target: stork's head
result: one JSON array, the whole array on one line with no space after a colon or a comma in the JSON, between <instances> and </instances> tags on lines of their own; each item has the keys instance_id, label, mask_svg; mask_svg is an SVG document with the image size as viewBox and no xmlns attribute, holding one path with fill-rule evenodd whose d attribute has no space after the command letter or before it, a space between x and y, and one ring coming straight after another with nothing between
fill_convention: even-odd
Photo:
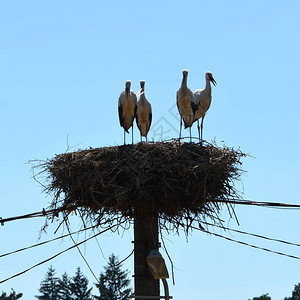
<instances>
[{"instance_id":1,"label":"stork's head","mask_svg":"<svg viewBox=\"0 0 300 300\"><path fill-rule=\"evenodd\" d=\"M130 92L131 82L130 80L127 80L125 86L125 95L127 98Z\"/></svg>"},{"instance_id":2,"label":"stork's head","mask_svg":"<svg viewBox=\"0 0 300 300\"><path fill-rule=\"evenodd\" d=\"M126 89L130 89L131 85L131 81L129 80L127 80L125 85Z\"/></svg>"},{"instance_id":3,"label":"stork's head","mask_svg":"<svg viewBox=\"0 0 300 300\"><path fill-rule=\"evenodd\" d=\"M210 72L206 72L205 76L206 80L207 80L211 81L214 85L215 87L217 84L214 78L213 77L212 73Z\"/></svg>"},{"instance_id":4,"label":"stork's head","mask_svg":"<svg viewBox=\"0 0 300 300\"><path fill-rule=\"evenodd\" d=\"M144 89L145 84L145 80L140 80L140 85L141 89Z\"/></svg>"},{"instance_id":5,"label":"stork's head","mask_svg":"<svg viewBox=\"0 0 300 300\"><path fill-rule=\"evenodd\" d=\"M187 77L188 73L188 71L189 70L185 69L181 72L183 73L183 77Z\"/></svg>"}]
</instances>

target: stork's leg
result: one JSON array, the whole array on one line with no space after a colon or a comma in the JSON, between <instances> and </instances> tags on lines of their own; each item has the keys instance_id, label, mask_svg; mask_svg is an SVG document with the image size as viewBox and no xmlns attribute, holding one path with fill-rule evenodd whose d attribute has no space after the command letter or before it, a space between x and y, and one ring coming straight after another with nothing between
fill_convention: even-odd
<instances>
[{"instance_id":1,"label":"stork's leg","mask_svg":"<svg viewBox=\"0 0 300 300\"><path fill-rule=\"evenodd\" d=\"M133 123L132 126L132 144L134 144L133 130Z\"/></svg>"},{"instance_id":2,"label":"stork's leg","mask_svg":"<svg viewBox=\"0 0 300 300\"><path fill-rule=\"evenodd\" d=\"M191 126L190 129L190 143L192 143L191 130Z\"/></svg>"},{"instance_id":3,"label":"stork's leg","mask_svg":"<svg viewBox=\"0 0 300 300\"><path fill-rule=\"evenodd\" d=\"M203 137L203 125L204 117L203 115L201 122L201 143L202 145Z\"/></svg>"},{"instance_id":4,"label":"stork's leg","mask_svg":"<svg viewBox=\"0 0 300 300\"><path fill-rule=\"evenodd\" d=\"M124 146L126 143L126 133L124 128Z\"/></svg>"},{"instance_id":5,"label":"stork's leg","mask_svg":"<svg viewBox=\"0 0 300 300\"><path fill-rule=\"evenodd\" d=\"M182 117L180 117L180 127L179 140L179 144L180 142L181 137L182 125Z\"/></svg>"},{"instance_id":6,"label":"stork's leg","mask_svg":"<svg viewBox=\"0 0 300 300\"><path fill-rule=\"evenodd\" d=\"M200 138L200 131L199 118L197 121L197 125L199 138L199 143L201 139Z\"/></svg>"},{"instance_id":7,"label":"stork's leg","mask_svg":"<svg viewBox=\"0 0 300 300\"><path fill-rule=\"evenodd\" d=\"M146 144L147 142L147 134L146 136Z\"/></svg>"},{"instance_id":8,"label":"stork's leg","mask_svg":"<svg viewBox=\"0 0 300 300\"><path fill-rule=\"evenodd\" d=\"M140 140L142 144L142 134L140 134Z\"/></svg>"}]
</instances>

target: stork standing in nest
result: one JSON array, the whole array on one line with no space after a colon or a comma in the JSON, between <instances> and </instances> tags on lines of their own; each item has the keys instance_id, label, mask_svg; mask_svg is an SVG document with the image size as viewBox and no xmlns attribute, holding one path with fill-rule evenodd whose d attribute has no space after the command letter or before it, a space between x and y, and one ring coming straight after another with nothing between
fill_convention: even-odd
<instances>
[{"instance_id":1,"label":"stork standing in nest","mask_svg":"<svg viewBox=\"0 0 300 300\"><path fill-rule=\"evenodd\" d=\"M145 85L145 81L141 80L140 82L141 92L140 98L137 104L136 117L136 122L138 127L140 131L141 139L141 143L142 141L142 137L143 135L146 139L146 143L147 141L147 135L151 125L152 117L152 112L151 105L146 98L144 89Z\"/></svg>"},{"instance_id":2,"label":"stork standing in nest","mask_svg":"<svg viewBox=\"0 0 300 300\"><path fill-rule=\"evenodd\" d=\"M211 72L206 72L205 77L206 81L206 85L204 89L197 89L194 93L194 97L192 105L193 105L194 111L194 122L197 121L197 125L199 137L199 142L200 140L202 144L203 136L203 123L205 115L211 104L212 96L212 91L210 82L212 82L216 87L216 82ZM200 129L199 123L199 119L202 118L201 121L201 127Z\"/></svg>"},{"instance_id":3,"label":"stork standing in nest","mask_svg":"<svg viewBox=\"0 0 300 300\"><path fill-rule=\"evenodd\" d=\"M120 124L122 128L123 126L124 132L124 146L126 142L126 132L129 133L129 130L131 126L132 128L132 145L133 143L133 123L136 112L137 102L137 97L135 93L130 89L131 87L131 81L127 80L125 86L125 88L120 95L118 104L119 118Z\"/></svg>"},{"instance_id":4,"label":"stork standing in nest","mask_svg":"<svg viewBox=\"0 0 300 300\"><path fill-rule=\"evenodd\" d=\"M176 95L177 95L177 105L180 116L180 128L179 141L181 137L182 123L182 119L186 128L190 128L190 142L191 140L191 127L193 123L194 119L194 114L192 106L193 101L193 97L194 97L192 92L187 86L187 82L188 70L183 70L183 77L181 85Z\"/></svg>"}]
</instances>

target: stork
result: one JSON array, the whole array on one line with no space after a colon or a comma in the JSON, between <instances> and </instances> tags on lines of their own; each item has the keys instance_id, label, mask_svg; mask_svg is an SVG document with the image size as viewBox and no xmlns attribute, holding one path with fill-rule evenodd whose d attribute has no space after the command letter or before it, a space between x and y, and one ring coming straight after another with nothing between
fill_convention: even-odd
<instances>
[{"instance_id":1,"label":"stork","mask_svg":"<svg viewBox=\"0 0 300 300\"><path fill-rule=\"evenodd\" d=\"M136 112L137 98L136 94L130 89L131 85L131 81L127 79L125 86L125 88L120 95L118 103L119 118L120 124L124 129L124 146L126 142L126 132L129 133L129 128L132 127L132 145L133 143L133 123Z\"/></svg>"},{"instance_id":2,"label":"stork","mask_svg":"<svg viewBox=\"0 0 300 300\"><path fill-rule=\"evenodd\" d=\"M193 123L194 119L194 114L192 106L193 97L194 97L192 92L187 86L187 82L188 70L183 70L182 73L183 73L183 77L181 85L176 95L177 97L177 104L178 110L180 114L180 128L179 141L181 137L182 123L182 119L186 128L190 128L190 142L191 140L191 127Z\"/></svg>"},{"instance_id":3,"label":"stork","mask_svg":"<svg viewBox=\"0 0 300 300\"><path fill-rule=\"evenodd\" d=\"M141 79L140 84L141 90L140 88L141 93L139 101L137 103L136 118L136 122L139 129L140 130L141 140L142 142L142 136L146 137L146 143L147 141L147 135L151 125L152 117L152 112L151 105L146 98L144 89L145 85L145 81Z\"/></svg>"},{"instance_id":4,"label":"stork","mask_svg":"<svg viewBox=\"0 0 300 300\"><path fill-rule=\"evenodd\" d=\"M210 82L212 82L215 87L217 84L211 72L206 72L205 77L206 81L206 85L204 89L197 89L194 93L193 105L194 111L194 122L197 121L197 125L199 137L199 142L200 140L202 144L203 132L203 123L205 115L210 106L212 98L212 93L211 86ZM200 133L199 119L202 118L201 121L201 136Z\"/></svg>"}]
</instances>

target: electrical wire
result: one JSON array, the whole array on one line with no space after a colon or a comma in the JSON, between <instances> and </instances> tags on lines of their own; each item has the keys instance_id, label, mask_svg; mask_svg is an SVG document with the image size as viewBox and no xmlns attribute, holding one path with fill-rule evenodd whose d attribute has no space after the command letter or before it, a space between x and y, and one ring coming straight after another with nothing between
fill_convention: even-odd
<instances>
[{"instance_id":1,"label":"electrical wire","mask_svg":"<svg viewBox=\"0 0 300 300\"><path fill-rule=\"evenodd\" d=\"M226 227L210 223L206 222L201 222L201 224L204 224L215 227L230 231L235 232L241 234L247 235L259 238L271 241L273 241L289 245L294 246L300 247L300 244L296 243L294 243L283 240L272 238L267 237L262 235L251 233L250 233L243 231Z\"/></svg>"},{"instance_id":2,"label":"electrical wire","mask_svg":"<svg viewBox=\"0 0 300 300\"><path fill-rule=\"evenodd\" d=\"M210 200L210 202L221 203L234 204L245 205L249 205L265 207L279 208L290 209L300 209L300 205L296 204L283 203L277 202L271 202L257 201L242 199L225 199L227 200L213 199L215 200ZM63 208L48 210L47 212L44 208L42 211L13 217L7 218L4 219L0 217L0 224L3 225L7 222L16 220L32 218L37 217L41 217L46 216L50 214L53 214L64 211L66 210L64 206ZM68 208L70 210L77 208L77 206L72 207Z\"/></svg>"},{"instance_id":3,"label":"electrical wire","mask_svg":"<svg viewBox=\"0 0 300 300\"><path fill-rule=\"evenodd\" d=\"M0 258L13 254L23 251L40 246L57 240L62 239L69 236L71 234L66 234L59 237L54 238L46 241L42 242L26 247L18 249L14 251L13 251L3 254L0 255ZM93 226L87 228L79 230L80 231L72 232L71 235L73 235L79 233L80 233L87 230L92 229L95 227Z\"/></svg>"},{"instance_id":4,"label":"electrical wire","mask_svg":"<svg viewBox=\"0 0 300 300\"><path fill-rule=\"evenodd\" d=\"M278 202L274 202L256 201L244 199L228 199L224 200L215 199L210 201L210 202L225 203L229 203L243 205L249 205L265 207L277 208L292 209L300 209L300 205L296 204L282 203Z\"/></svg>"},{"instance_id":5,"label":"electrical wire","mask_svg":"<svg viewBox=\"0 0 300 300\"><path fill-rule=\"evenodd\" d=\"M119 266L128 259L134 254L134 248L128 256L127 256L122 260L115 265L115 266Z\"/></svg>"},{"instance_id":6,"label":"electrical wire","mask_svg":"<svg viewBox=\"0 0 300 300\"><path fill-rule=\"evenodd\" d=\"M27 219L37 217L44 217L50 214L53 214L61 212L66 210L64 207L63 208L53 209L46 211L44 208L42 211L26 214L20 216L16 216L7 218L4 218L0 217L0 223L2 226L7 222L24 219ZM71 209L72 209L72 207L68 208Z\"/></svg>"},{"instance_id":7,"label":"electrical wire","mask_svg":"<svg viewBox=\"0 0 300 300\"><path fill-rule=\"evenodd\" d=\"M67 229L70 234L70 237L77 249L79 253L82 258L93 276L98 284L101 290L105 295L108 300L112 300L107 293L105 289L93 271L90 265L80 249L78 245L75 241L71 234L71 233L67 220L65 220L66 225ZM95 238L96 239L97 239L96 235Z\"/></svg>"},{"instance_id":8,"label":"electrical wire","mask_svg":"<svg viewBox=\"0 0 300 300\"><path fill-rule=\"evenodd\" d=\"M94 235L68 248L42 261L16 274L5 279L0 281L0 285L1 284L7 281L24 274L29 271L36 267L48 262L53 259L70 250L86 242L99 235L112 229L112 228L117 226L119 224L115 224L106 229L101 231Z\"/></svg>"},{"instance_id":9,"label":"electrical wire","mask_svg":"<svg viewBox=\"0 0 300 300\"><path fill-rule=\"evenodd\" d=\"M69 226L67 222L68 221L65 221L67 229L69 233L69 235L72 241L76 247L80 255L86 264L91 273L97 282L97 283L101 284L100 283L97 277L93 271L91 267L86 259L82 253L79 247L72 236Z\"/></svg>"},{"instance_id":10,"label":"electrical wire","mask_svg":"<svg viewBox=\"0 0 300 300\"><path fill-rule=\"evenodd\" d=\"M251 244L241 241L230 238L222 235L207 231L207 230L202 229L192 226L191 227L191 228L199 231L204 232L211 235L222 238L227 240L247 246L257 249L261 250L275 254L291 258L295 259L300 260L300 257L288 254L281 252L275 251L267 248L261 247Z\"/></svg>"}]
</instances>

